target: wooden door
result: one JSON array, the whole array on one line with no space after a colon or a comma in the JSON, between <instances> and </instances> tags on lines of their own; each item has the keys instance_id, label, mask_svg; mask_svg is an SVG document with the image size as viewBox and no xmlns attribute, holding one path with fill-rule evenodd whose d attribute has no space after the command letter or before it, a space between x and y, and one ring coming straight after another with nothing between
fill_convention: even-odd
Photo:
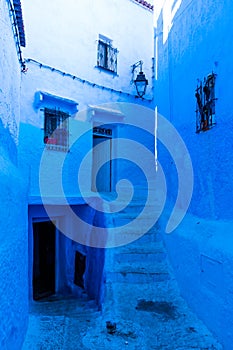
<instances>
[{"instance_id":1,"label":"wooden door","mask_svg":"<svg viewBox=\"0 0 233 350\"><path fill-rule=\"evenodd\" d=\"M98 192L111 192L112 172L112 163L111 158L112 154L111 145L111 138L101 136L93 135L93 155L92 178L92 190ZM104 164L97 172L97 170L102 162ZM94 147L98 145L98 149Z\"/></svg>"}]
</instances>

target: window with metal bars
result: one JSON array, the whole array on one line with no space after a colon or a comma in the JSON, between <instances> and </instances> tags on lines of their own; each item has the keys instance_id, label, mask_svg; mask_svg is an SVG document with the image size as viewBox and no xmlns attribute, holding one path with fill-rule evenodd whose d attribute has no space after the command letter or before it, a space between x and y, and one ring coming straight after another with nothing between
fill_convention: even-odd
<instances>
[{"instance_id":1,"label":"window with metal bars","mask_svg":"<svg viewBox=\"0 0 233 350\"><path fill-rule=\"evenodd\" d=\"M216 124L215 119L215 104L216 100L215 95L215 88L216 74L211 72L203 81L200 81L196 89L195 98L196 96L196 132L198 133L209 130L211 128Z\"/></svg>"},{"instance_id":2,"label":"window with metal bars","mask_svg":"<svg viewBox=\"0 0 233 350\"><path fill-rule=\"evenodd\" d=\"M59 110L45 108L44 111L44 143L46 144L47 148L57 150L66 151L68 150L69 140L69 132L68 134L69 129L68 128L69 114Z\"/></svg>"},{"instance_id":3,"label":"window with metal bars","mask_svg":"<svg viewBox=\"0 0 233 350\"><path fill-rule=\"evenodd\" d=\"M99 67L114 73L117 73L117 55L118 51L117 49L112 47L110 40L109 42L101 40L99 40L98 43L98 47L97 66Z\"/></svg>"}]
</instances>

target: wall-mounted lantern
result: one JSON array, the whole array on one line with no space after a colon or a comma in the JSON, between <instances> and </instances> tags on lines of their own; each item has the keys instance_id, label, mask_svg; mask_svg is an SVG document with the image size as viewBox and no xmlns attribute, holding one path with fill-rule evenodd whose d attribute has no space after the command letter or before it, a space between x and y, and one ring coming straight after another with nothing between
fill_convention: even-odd
<instances>
[{"instance_id":1,"label":"wall-mounted lantern","mask_svg":"<svg viewBox=\"0 0 233 350\"><path fill-rule=\"evenodd\" d=\"M145 95L147 86L148 85L148 81L145 76L145 75L142 70L142 66L143 62L141 61L139 61L133 65L132 66L132 72L133 76L132 81L134 82L137 92L138 96L141 98ZM137 79L134 79L135 69L140 66L140 70L136 78Z\"/></svg>"}]
</instances>

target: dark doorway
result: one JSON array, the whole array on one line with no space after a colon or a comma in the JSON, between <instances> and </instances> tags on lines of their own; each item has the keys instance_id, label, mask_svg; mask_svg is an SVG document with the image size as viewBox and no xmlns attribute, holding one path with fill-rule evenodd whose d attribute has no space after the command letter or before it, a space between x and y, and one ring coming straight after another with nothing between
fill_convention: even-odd
<instances>
[{"instance_id":1,"label":"dark doorway","mask_svg":"<svg viewBox=\"0 0 233 350\"><path fill-rule=\"evenodd\" d=\"M86 256L77 251L75 253L75 267L74 280L74 284L82 288L84 288L84 275L86 267Z\"/></svg>"},{"instance_id":2,"label":"dark doorway","mask_svg":"<svg viewBox=\"0 0 233 350\"><path fill-rule=\"evenodd\" d=\"M49 221L45 222L38 222L33 224L33 236L34 240L33 257L33 299L36 300L55 294L55 239L56 231L55 227L53 223Z\"/></svg>"}]
</instances>

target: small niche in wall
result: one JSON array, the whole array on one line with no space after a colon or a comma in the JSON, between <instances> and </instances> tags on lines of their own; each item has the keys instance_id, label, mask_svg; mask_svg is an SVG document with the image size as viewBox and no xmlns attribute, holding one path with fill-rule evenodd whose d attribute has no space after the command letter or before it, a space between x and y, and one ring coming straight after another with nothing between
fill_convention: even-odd
<instances>
[{"instance_id":1,"label":"small niche in wall","mask_svg":"<svg viewBox=\"0 0 233 350\"><path fill-rule=\"evenodd\" d=\"M74 284L84 289L84 275L86 267L86 256L81 253L78 251L76 251L75 254L75 260L74 277Z\"/></svg>"}]
</instances>

